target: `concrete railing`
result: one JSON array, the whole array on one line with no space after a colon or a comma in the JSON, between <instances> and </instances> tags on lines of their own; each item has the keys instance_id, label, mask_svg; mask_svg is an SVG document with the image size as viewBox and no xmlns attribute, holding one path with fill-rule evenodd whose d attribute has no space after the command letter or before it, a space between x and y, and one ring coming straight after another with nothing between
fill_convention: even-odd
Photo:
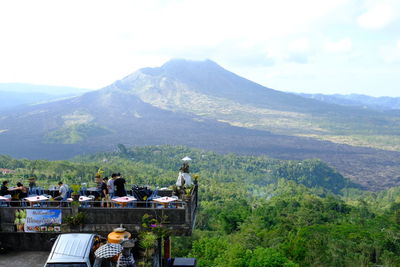
<instances>
[{"instance_id":1,"label":"concrete railing","mask_svg":"<svg viewBox=\"0 0 400 267\"><path fill-rule=\"evenodd\" d=\"M159 220L163 219L163 226L170 230L173 235L184 236L191 235L194 225L196 216L198 201L198 191L196 186L193 191L191 197L182 201L177 201L171 205L163 206L150 201L148 202L137 202L131 207L101 207L100 202L92 202L80 206L70 205L63 207L54 206L50 203L45 207L22 207L19 205L15 206L12 204L8 207L0 207L0 232L7 233L16 232L16 227L14 224L16 211L20 209L61 209L62 221L61 232L85 232L89 233L110 232L121 224L130 232L140 232L142 225L142 219L145 214L151 215ZM67 217L76 215L79 211L85 214L83 223L77 226L72 226L65 223Z\"/></svg>"}]
</instances>

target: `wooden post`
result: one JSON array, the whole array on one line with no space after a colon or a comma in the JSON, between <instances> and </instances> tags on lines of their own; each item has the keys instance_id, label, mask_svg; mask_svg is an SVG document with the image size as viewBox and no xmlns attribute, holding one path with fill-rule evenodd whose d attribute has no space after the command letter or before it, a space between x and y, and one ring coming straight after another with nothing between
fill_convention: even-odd
<instances>
[{"instance_id":1,"label":"wooden post","mask_svg":"<svg viewBox=\"0 0 400 267\"><path fill-rule=\"evenodd\" d=\"M165 238L164 236L164 258L166 259L171 258L171 240L170 236L166 236Z\"/></svg>"}]
</instances>

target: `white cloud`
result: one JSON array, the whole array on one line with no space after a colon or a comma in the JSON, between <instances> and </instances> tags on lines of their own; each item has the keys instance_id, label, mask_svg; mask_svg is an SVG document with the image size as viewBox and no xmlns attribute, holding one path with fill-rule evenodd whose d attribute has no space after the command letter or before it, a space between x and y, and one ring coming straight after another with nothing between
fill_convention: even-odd
<instances>
[{"instance_id":1,"label":"white cloud","mask_svg":"<svg viewBox=\"0 0 400 267\"><path fill-rule=\"evenodd\" d=\"M298 39L297 39L288 44L288 47L290 51L295 52L303 52L308 51L310 47L309 40L308 38L300 38Z\"/></svg>"},{"instance_id":2,"label":"white cloud","mask_svg":"<svg viewBox=\"0 0 400 267\"><path fill-rule=\"evenodd\" d=\"M346 0L333 0L328 2L313 0L295 1L291 0L273 1L258 0L238 1L222 0L218 1L210 0L197 1L193 0L164 1L160 0L133 1L75 0L66 1L54 0L20 0L18 1L0 1L0 36L2 40L0 51L0 82L20 81L38 83L53 83L72 86L97 87L105 85L137 68L161 63L168 58L192 56L206 58L223 53L225 58L231 57L231 62L236 62L237 55L243 55L240 62L264 63L256 60L258 50L267 65L275 50L269 51L270 43L282 43L292 35L300 35L310 32L318 21ZM300 39L289 50L304 49L307 43ZM278 58L286 58L288 53L286 43L282 52L278 51ZM232 51L229 56L223 50ZM223 48L227 44L232 47ZM239 44L246 44L243 48Z\"/></svg>"},{"instance_id":3,"label":"white cloud","mask_svg":"<svg viewBox=\"0 0 400 267\"><path fill-rule=\"evenodd\" d=\"M395 20L395 15L394 6L387 2L380 3L376 4L368 9L364 14L360 15L357 19L357 23L363 28L376 30L377 29L381 29L388 25Z\"/></svg>"},{"instance_id":4,"label":"white cloud","mask_svg":"<svg viewBox=\"0 0 400 267\"><path fill-rule=\"evenodd\" d=\"M170 0L149 0L143 1L121 0L116 1L104 0L16 0L0 1L0 82L20 82L53 84L94 88L105 86L139 68L158 66L173 57L196 59L210 58L240 75L247 74L250 79L260 82L266 77L284 83L289 90L289 83L305 88L318 85L310 75L321 76L321 81L330 79L322 71L326 66L352 64L358 69L357 59L348 60L349 56L357 52L360 58L371 58L370 62L376 62L376 52L381 44L379 38L392 41L391 50L400 45L392 43L399 39L398 32L394 27L387 30L373 32L374 36L368 36L369 32L360 28L378 29L396 22L400 0L301 0L234 0ZM390 54L381 52L385 59L390 61ZM301 75L302 79L292 78L294 74ZM331 71L339 74L342 67ZM353 43L357 45L357 49L353 49ZM341 57L336 53L344 53Z\"/></svg>"},{"instance_id":5,"label":"white cloud","mask_svg":"<svg viewBox=\"0 0 400 267\"><path fill-rule=\"evenodd\" d=\"M346 38L335 42L328 40L326 40L324 44L324 49L329 52L340 53L350 52L352 49L352 41L350 38Z\"/></svg>"},{"instance_id":6,"label":"white cloud","mask_svg":"<svg viewBox=\"0 0 400 267\"><path fill-rule=\"evenodd\" d=\"M379 52L380 56L381 56L385 63L400 63L400 40L399 40L396 42L388 45L384 45L380 47Z\"/></svg>"}]
</instances>

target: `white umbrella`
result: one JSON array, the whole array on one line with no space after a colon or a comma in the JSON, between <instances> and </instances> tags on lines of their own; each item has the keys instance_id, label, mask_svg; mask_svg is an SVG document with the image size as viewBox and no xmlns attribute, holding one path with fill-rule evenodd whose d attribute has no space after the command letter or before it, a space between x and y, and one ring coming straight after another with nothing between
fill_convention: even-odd
<instances>
[{"instance_id":1,"label":"white umbrella","mask_svg":"<svg viewBox=\"0 0 400 267\"><path fill-rule=\"evenodd\" d=\"M109 258L113 257L118 254L123 250L123 248L120 244L112 243L106 243L98 248L95 252L95 256L98 258L103 258L101 259Z\"/></svg>"},{"instance_id":2,"label":"white umbrella","mask_svg":"<svg viewBox=\"0 0 400 267\"><path fill-rule=\"evenodd\" d=\"M189 157L187 156L183 158L182 157L182 161L189 161L193 160Z\"/></svg>"}]
</instances>

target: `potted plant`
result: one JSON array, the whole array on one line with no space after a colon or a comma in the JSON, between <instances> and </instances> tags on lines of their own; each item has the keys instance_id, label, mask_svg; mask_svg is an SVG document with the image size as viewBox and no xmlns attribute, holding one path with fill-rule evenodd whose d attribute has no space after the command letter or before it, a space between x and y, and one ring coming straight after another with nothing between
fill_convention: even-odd
<instances>
[{"instance_id":1,"label":"potted plant","mask_svg":"<svg viewBox=\"0 0 400 267\"><path fill-rule=\"evenodd\" d=\"M195 174L191 177L193 178L193 182L196 186L198 184L198 180L200 177L200 175L199 174Z\"/></svg>"},{"instance_id":2,"label":"potted plant","mask_svg":"<svg viewBox=\"0 0 400 267\"><path fill-rule=\"evenodd\" d=\"M154 253L154 248L156 245L157 240L157 236L154 232L145 232L141 232L139 235L139 247L140 247L145 250L144 251L144 260L141 265L144 266L152 266L152 257Z\"/></svg>"},{"instance_id":3,"label":"potted plant","mask_svg":"<svg viewBox=\"0 0 400 267\"><path fill-rule=\"evenodd\" d=\"M193 188L193 186L187 186L189 187L185 187L184 192L184 200L186 201L190 201L191 199Z\"/></svg>"},{"instance_id":4,"label":"potted plant","mask_svg":"<svg viewBox=\"0 0 400 267\"><path fill-rule=\"evenodd\" d=\"M76 184L72 184L74 185L71 185L71 188L73 192L72 191L71 197L72 197L74 201L78 201L79 200L81 185Z\"/></svg>"},{"instance_id":5,"label":"potted plant","mask_svg":"<svg viewBox=\"0 0 400 267\"><path fill-rule=\"evenodd\" d=\"M79 212L75 215L65 217L64 222L69 226L71 230L76 229L82 225L83 225L85 219L85 215L83 212Z\"/></svg>"}]
</instances>

